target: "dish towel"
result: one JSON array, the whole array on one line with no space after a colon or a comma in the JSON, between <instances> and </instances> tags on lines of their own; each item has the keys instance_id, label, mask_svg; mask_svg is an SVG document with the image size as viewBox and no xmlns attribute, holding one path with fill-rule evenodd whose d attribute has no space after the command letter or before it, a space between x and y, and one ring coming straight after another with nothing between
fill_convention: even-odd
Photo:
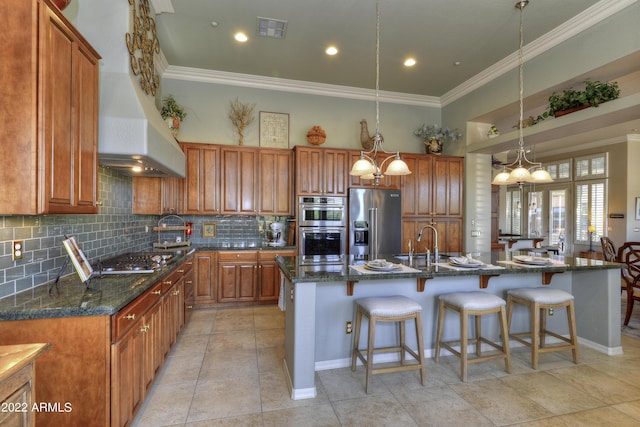
<instances>
[{"instance_id":1,"label":"dish towel","mask_svg":"<svg viewBox=\"0 0 640 427\"><path fill-rule=\"evenodd\" d=\"M285 311L286 309L284 294L285 284L285 279L282 274L281 276L280 291L279 293L278 306L281 310L281 311Z\"/></svg>"}]
</instances>

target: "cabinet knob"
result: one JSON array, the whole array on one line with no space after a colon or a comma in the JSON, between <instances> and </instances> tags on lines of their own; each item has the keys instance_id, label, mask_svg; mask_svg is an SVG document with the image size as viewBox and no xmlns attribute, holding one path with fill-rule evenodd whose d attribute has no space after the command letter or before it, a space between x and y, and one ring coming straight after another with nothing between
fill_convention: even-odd
<instances>
[{"instance_id":1,"label":"cabinet knob","mask_svg":"<svg viewBox=\"0 0 640 427\"><path fill-rule=\"evenodd\" d=\"M173 292L173 295L176 296L180 294L180 292L181 291L177 290Z\"/></svg>"},{"instance_id":2,"label":"cabinet knob","mask_svg":"<svg viewBox=\"0 0 640 427\"><path fill-rule=\"evenodd\" d=\"M191 309L194 307L191 305L187 305L186 307L187 309Z\"/></svg>"},{"instance_id":3,"label":"cabinet knob","mask_svg":"<svg viewBox=\"0 0 640 427\"><path fill-rule=\"evenodd\" d=\"M161 293L161 291L159 290L155 291L152 291L151 294L156 295L160 295Z\"/></svg>"},{"instance_id":4,"label":"cabinet knob","mask_svg":"<svg viewBox=\"0 0 640 427\"><path fill-rule=\"evenodd\" d=\"M163 283L167 285L171 285L172 283L172 281L164 281Z\"/></svg>"},{"instance_id":5,"label":"cabinet knob","mask_svg":"<svg viewBox=\"0 0 640 427\"><path fill-rule=\"evenodd\" d=\"M176 270L180 273L184 273L186 271L182 269L178 269L180 270Z\"/></svg>"},{"instance_id":6,"label":"cabinet knob","mask_svg":"<svg viewBox=\"0 0 640 427\"><path fill-rule=\"evenodd\" d=\"M130 320L135 320L136 315L134 314L129 314L131 315L124 316L123 319Z\"/></svg>"}]
</instances>

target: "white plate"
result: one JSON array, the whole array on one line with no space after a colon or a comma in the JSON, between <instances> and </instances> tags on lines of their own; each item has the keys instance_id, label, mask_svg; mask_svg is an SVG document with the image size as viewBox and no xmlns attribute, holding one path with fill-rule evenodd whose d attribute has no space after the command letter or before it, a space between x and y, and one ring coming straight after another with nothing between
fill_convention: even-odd
<instances>
[{"instance_id":1,"label":"white plate","mask_svg":"<svg viewBox=\"0 0 640 427\"><path fill-rule=\"evenodd\" d=\"M390 271L398 268L402 268L400 266L392 263L388 263L390 264L383 266L379 266L367 264L363 265L366 269L378 271Z\"/></svg>"},{"instance_id":2,"label":"white plate","mask_svg":"<svg viewBox=\"0 0 640 427\"><path fill-rule=\"evenodd\" d=\"M459 266L471 266L469 265L481 266L484 264L482 261L468 258L464 257L450 257L449 260L451 264Z\"/></svg>"},{"instance_id":3,"label":"white plate","mask_svg":"<svg viewBox=\"0 0 640 427\"><path fill-rule=\"evenodd\" d=\"M466 268L473 269L482 267L483 265L482 263L478 264L479 263L468 263L464 264L458 263L451 261L447 262L452 266Z\"/></svg>"},{"instance_id":4,"label":"white plate","mask_svg":"<svg viewBox=\"0 0 640 427\"><path fill-rule=\"evenodd\" d=\"M519 256L515 256L513 257L514 261L519 263L533 265L546 265L551 263L551 260L549 258L530 256L521 255Z\"/></svg>"}]
</instances>

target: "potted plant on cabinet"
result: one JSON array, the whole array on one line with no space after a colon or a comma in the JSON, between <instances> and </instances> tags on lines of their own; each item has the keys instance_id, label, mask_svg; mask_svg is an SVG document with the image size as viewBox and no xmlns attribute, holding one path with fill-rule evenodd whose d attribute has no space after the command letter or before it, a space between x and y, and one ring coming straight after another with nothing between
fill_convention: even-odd
<instances>
[{"instance_id":1,"label":"potted plant on cabinet","mask_svg":"<svg viewBox=\"0 0 640 427\"><path fill-rule=\"evenodd\" d=\"M168 95L167 97L163 98L161 113L162 118L166 121L174 136L177 137L181 121L187 116L186 112L184 112L184 108L176 102L172 95Z\"/></svg>"},{"instance_id":2,"label":"potted plant on cabinet","mask_svg":"<svg viewBox=\"0 0 640 427\"><path fill-rule=\"evenodd\" d=\"M427 153L430 154L440 155L442 152L444 142L454 142L460 139L463 135L457 131L457 129L452 130L447 127L442 127L438 124L430 125L423 124L421 128L417 129L414 133L417 137L421 138Z\"/></svg>"}]
</instances>

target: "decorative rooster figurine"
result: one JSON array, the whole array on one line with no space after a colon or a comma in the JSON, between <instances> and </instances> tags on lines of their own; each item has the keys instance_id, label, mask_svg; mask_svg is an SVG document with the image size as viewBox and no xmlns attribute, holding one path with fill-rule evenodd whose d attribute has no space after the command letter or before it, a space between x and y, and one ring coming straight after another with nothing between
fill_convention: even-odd
<instances>
[{"instance_id":1,"label":"decorative rooster figurine","mask_svg":"<svg viewBox=\"0 0 640 427\"><path fill-rule=\"evenodd\" d=\"M374 137L369 135L368 127L366 119L362 119L360 122L361 128L360 141L363 148L368 151L372 149L374 144L373 142L374 138Z\"/></svg>"}]
</instances>

